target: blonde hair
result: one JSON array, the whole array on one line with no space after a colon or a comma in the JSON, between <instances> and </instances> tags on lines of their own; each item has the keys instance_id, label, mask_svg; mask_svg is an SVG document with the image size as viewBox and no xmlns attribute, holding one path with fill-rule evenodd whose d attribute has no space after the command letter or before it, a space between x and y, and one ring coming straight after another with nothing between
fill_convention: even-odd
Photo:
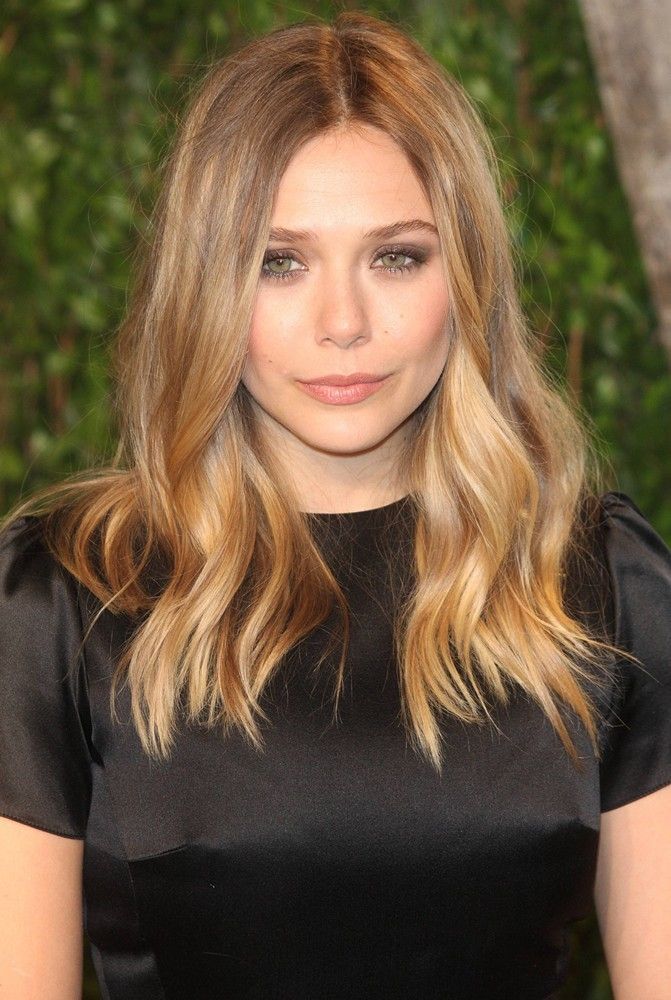
<instances>
[{"instance_id":1,"label":"blonde hair","mask_svg":"<svg viewBox=\"0 0 671 1000\"><path fill-rule=\"evenodd\" d=\"M560 711L563 703L581 719L598 754L597 706L581 681L595 681L614 650L567 613L562 592L569 556L581 550L580 510L597 488L598 464L581 415L543 368L521 312L496 156L477 112L460 85L399 27L361 12L342 12L330 23L307 21L273 31L213 65L194 94L168 159L144 257L118 334L114 364L119 446L114 460L40 491L15 509L4 524L34 510L42 513L49 549L109 610L138 617L137 627L116 665L110 704L121 681L129 685L133 718L146 753L165 758L174 744L180 699L190 719L206 725L237 726L261 749L259 698L271 674L291 648L325 619L335 604L342 612L342 647L334 694L337 713L349 633L346 601L255 422L241 376L258 279L267 243L274 193L291 158L307 140L333 129L373 126L389 134L406 154L426 192L438 227L449 291L449 356L440 380L419 409L400 465L416 515L413 586L398 610L394 628L404 721L415 746L441 771L440 710L471 724L491 719L489 695L505 704L515 683L543 709L577 767L579 759ZM160 588L151 572L157 553L166 571Z\"/></svg>"}]
</instances>

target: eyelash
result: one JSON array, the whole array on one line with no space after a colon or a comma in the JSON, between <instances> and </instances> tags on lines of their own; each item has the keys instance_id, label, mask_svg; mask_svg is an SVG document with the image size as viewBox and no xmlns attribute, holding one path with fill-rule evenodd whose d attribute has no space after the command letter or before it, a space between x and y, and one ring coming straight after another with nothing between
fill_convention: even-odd
<instances>
[{"instance_id":1,"label":"eyelash","mask_svg":"<svg viewBox=\"0 0 671 1000\"><path fill-rule=\"evenodd\" d=\"M375 259L391 254L410 258L413 263L390 267L384 267L379 269L392 274L408 272L416 269L426 261L426 254L418 250L400 246L394 246L381 249ZM262 268L262 276L271 280L293 280L294 276L301 273L298 269L282 273L267 271ZM275 250L267 252L263 261L263 267L272 260L296 259L290 251Z\"/></svg>"}]
</instances>

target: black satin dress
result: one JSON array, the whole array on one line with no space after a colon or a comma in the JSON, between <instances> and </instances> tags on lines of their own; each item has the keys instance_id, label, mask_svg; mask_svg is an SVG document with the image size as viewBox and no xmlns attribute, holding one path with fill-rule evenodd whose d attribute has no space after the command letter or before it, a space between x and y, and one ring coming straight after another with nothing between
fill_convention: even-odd
<instances>
[{"instance_id":1,"label":"black satin dress","mask_svg":"<svg viewBox=\"0 0 671 1000\"><path fill-rule=\"evenodd\" d=\"M0 551L0 814L67 837L85 838L85 920L103 996L112 1000L540 1000L554 996L567 976L567 925L591 912L601 814L671 784L671 553L635 504L624 493L606 493L595 523L593 573L577 569L568 586L577 613L603 616L617 642L640 657L645 669L619 659L605 697L601 763L577 721L572 730L585 766L578 774L544 714L521 692L495 714L499 730L443 718L444 766L442 779L407 743L400 721L399 690L390 642L396 566L410 565L412 515L405 500L375 510L311 518L317 538L346 589L353 615L351 648L339 722L332 721L330 660L317 673L312 669L330 623L308 637L284 662L262 702L271 722L262 726L266 749L259 753L243 738L183 725L171 762L160 765L145 758L131 722L126 690L118 703L122 725L112 726L107 702L113 663L131 626L128 619L104 613L89 639L76 671L66 674L95 603L40 545L38 519L26 519L4 536ZM385 557L385 538L398 558Z\"/></svg>"}]
</instances>

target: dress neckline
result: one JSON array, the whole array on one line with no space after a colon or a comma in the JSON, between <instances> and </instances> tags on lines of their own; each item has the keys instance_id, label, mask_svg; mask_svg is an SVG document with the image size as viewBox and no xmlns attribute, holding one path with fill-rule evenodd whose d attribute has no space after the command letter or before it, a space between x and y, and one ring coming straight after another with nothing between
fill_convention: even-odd
<instances>
[{"instance_id":1,"label":"dress neckline","mask_svg":"<svg viewBox=\"0 0 671 1000\"><path fill-rule=\"evenodd\" d=\"M369 520L381 517L388 513L394 513L404 505L409 500L409 493L402 497L389 503L376 507L353 511L339 512L306 512L308 516L325 522L346 520L351 521Z\"/></svg>"}]
</instances>

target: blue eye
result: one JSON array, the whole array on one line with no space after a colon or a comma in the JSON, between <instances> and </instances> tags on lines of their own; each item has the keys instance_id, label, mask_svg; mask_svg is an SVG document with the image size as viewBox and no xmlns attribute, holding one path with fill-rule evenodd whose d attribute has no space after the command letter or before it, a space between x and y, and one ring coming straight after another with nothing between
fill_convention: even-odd
<instances>
[{"instance_id":1,"label":"blue eye","mask_svg":"<svg viewBox=\"0 0 671 1000\"><path fill-rule=\"evenodd\" d=\"M391 265L375 268L393 274L401 274L415 269L426 261L427 253L417 248L410 248L396 246L381 249L375 258L376 262L386 257L395 259ZM282 271L273 271L267 266L273 262L290 263L299 263L289 250L276 250L268 251L264 257L262 269L262 277L272 280L291 280L303 269L289 267ZM406 263L395 263L405 258Z\"/></svg>"}]
</instances>

